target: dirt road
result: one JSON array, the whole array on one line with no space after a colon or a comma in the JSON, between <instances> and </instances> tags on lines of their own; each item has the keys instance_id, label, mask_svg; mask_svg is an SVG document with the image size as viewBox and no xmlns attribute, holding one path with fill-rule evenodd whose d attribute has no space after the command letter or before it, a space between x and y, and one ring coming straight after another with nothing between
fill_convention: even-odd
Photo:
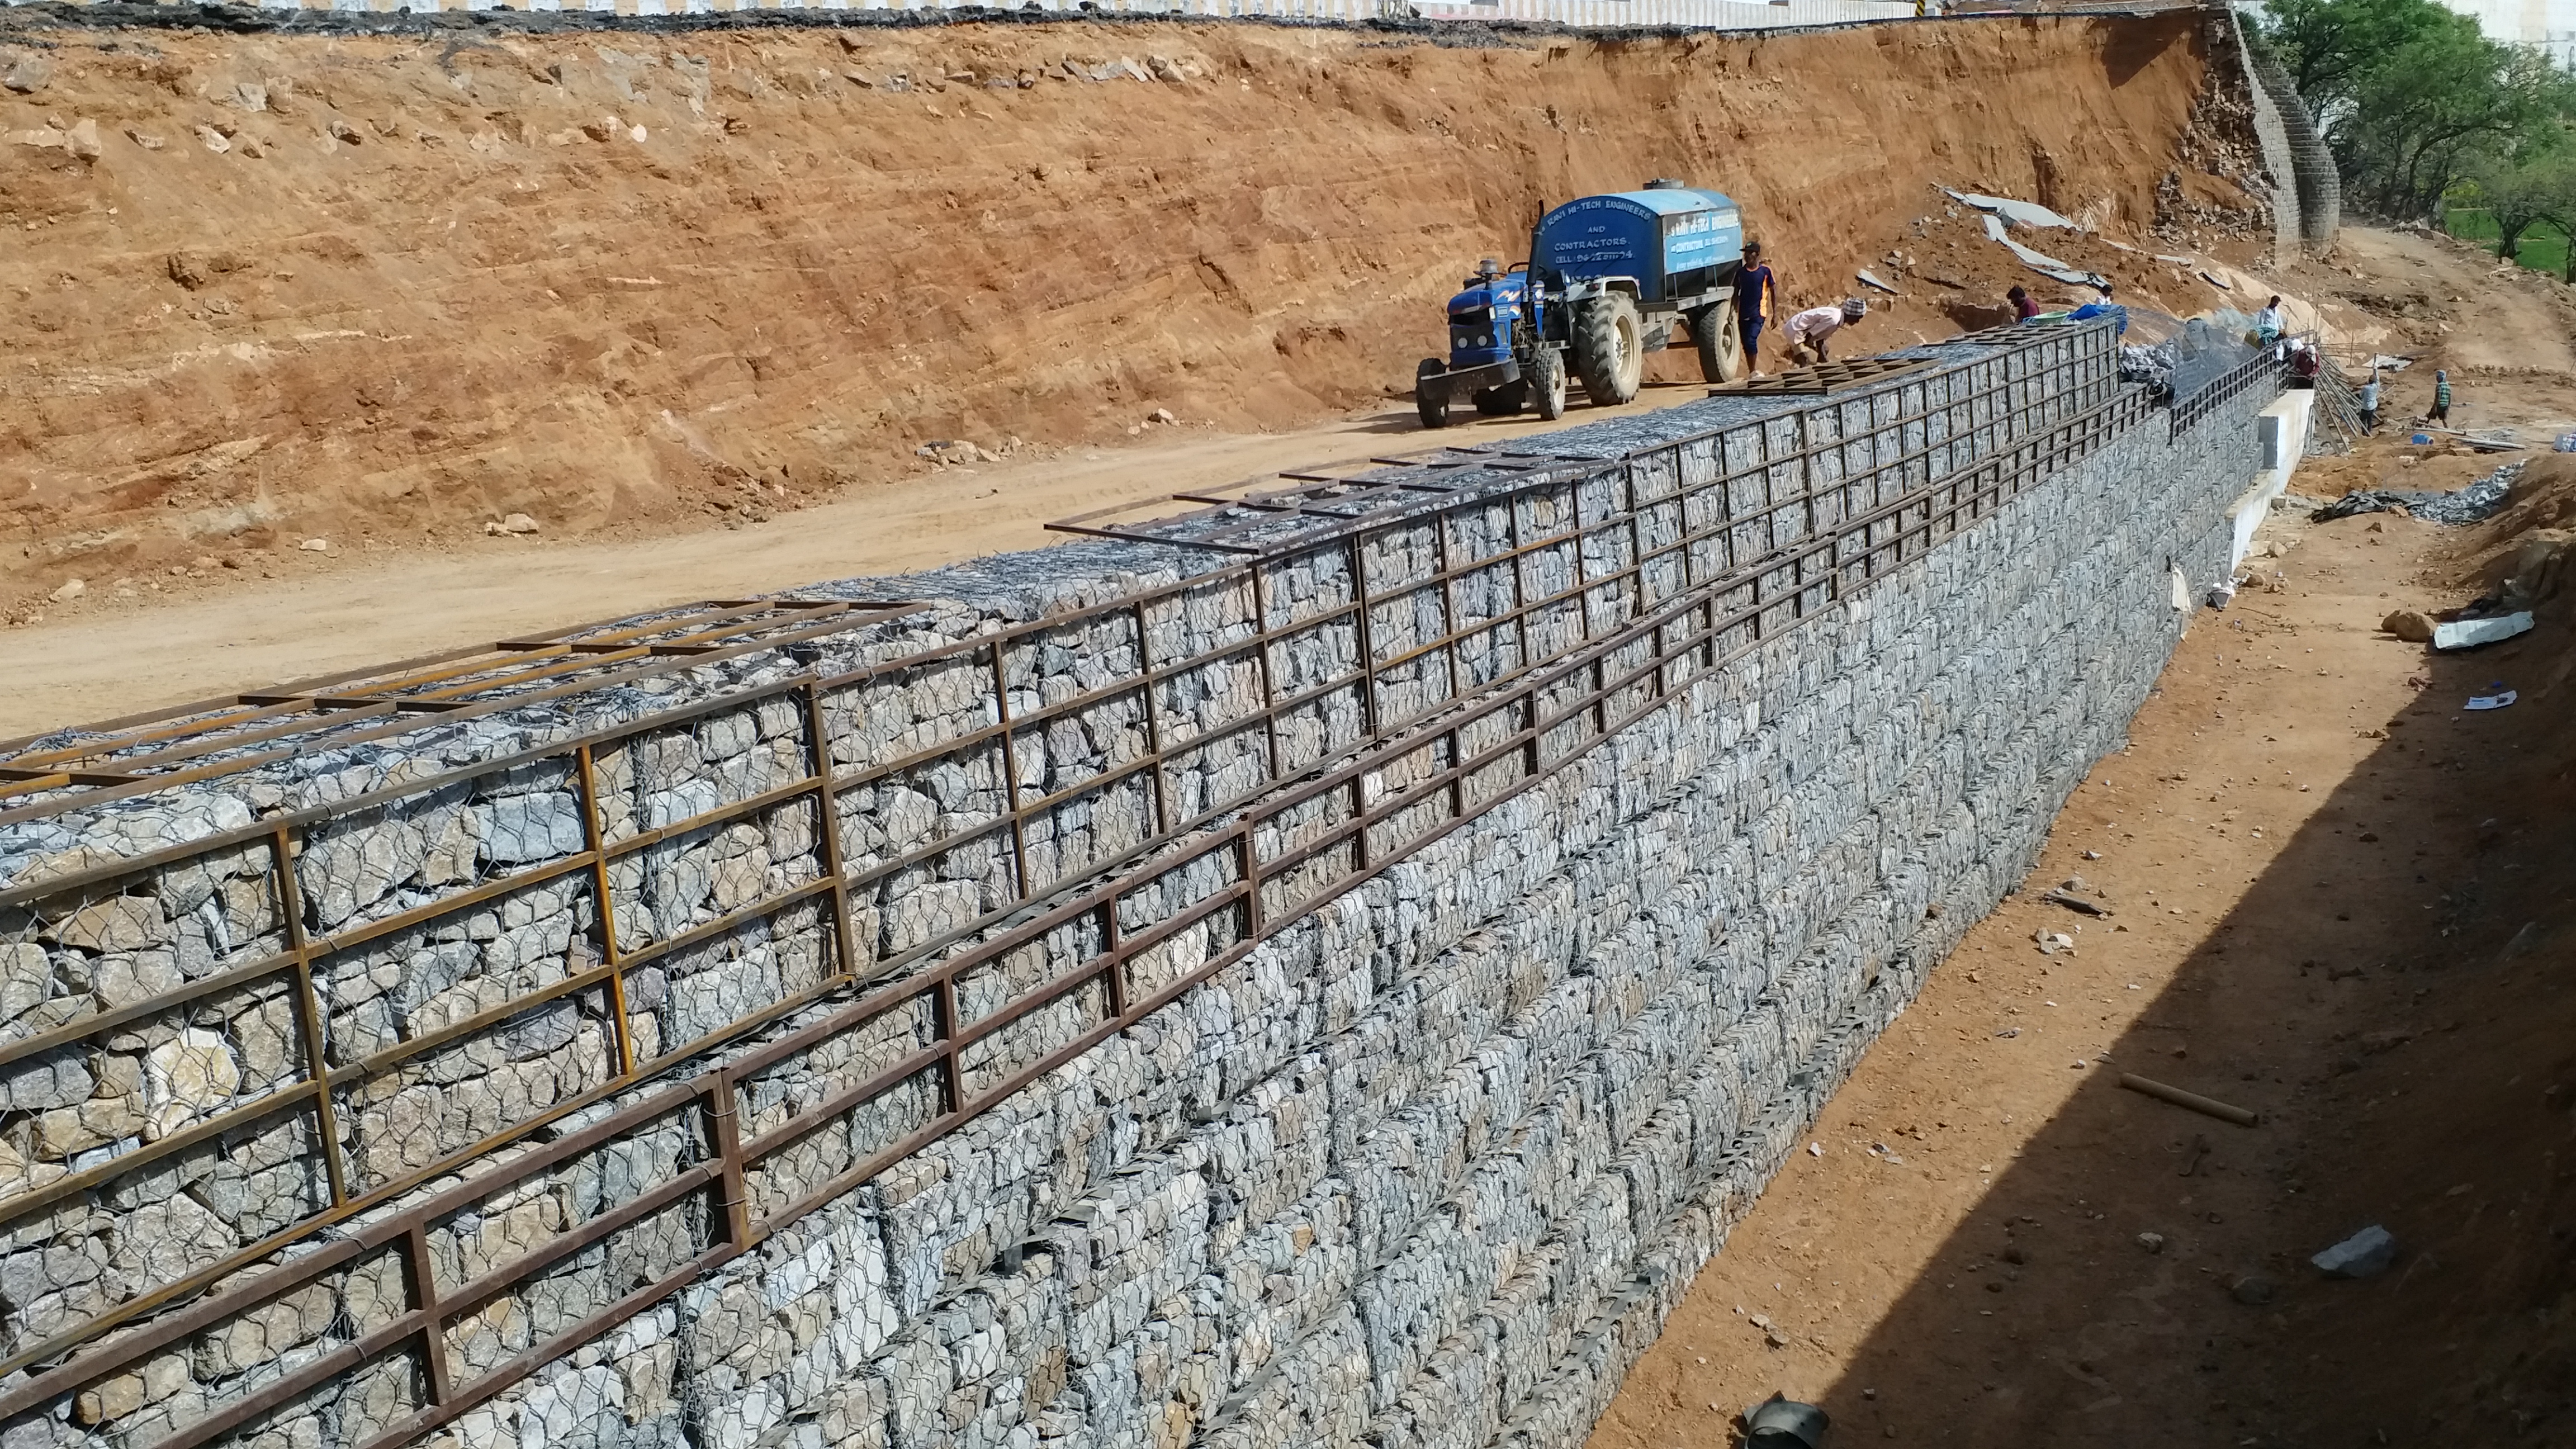
<instances>
[{"instance_id":1,"label":"dirt road","mask_svg":"<svg viewBox=\"0 0 2576 1449\"><path fill-rule=\"evenodd\" d=\"M2438 656L2377 631L2392 608L2458 605L2501 575L2479 559L2513 542L2384 515L2310 526L2275 516L2262 541L2287 547L2225 614L2202 612L2130 736L2073 796L2021 894L1979 925L1879 1044L1693 1288L1591 1439L1592 1449L1721 1443L1731 1416L1776 1390L1826 1406L1841 1444L2328 1446L2438 1442L2576 1444L2576 915L2568 712L2576 610L2561 604L2537 632L2467 657ZM2351 485L2457 487L2496 462L2404 447L2402 432L2303 473L2292 487L2332 497ZM2456 250L2348 237L2346 258L2457 279L2469 304L2519 305ZM2328 1280L2309 1257L2374 1223L2397 1237L2395 1268L2366 1282ZM2543 431L2570 411L2565 386L2478 387L2485 420ZM2120 1089L2131 1072L2259 1111L2260 1126L2240 1128ZM2455 367L2565 365L2563 334L2430 355ZM2115 912L2095 919L2040 900L2042 889L2078 877ZM2576 495L2520 503L2518 527L2569 521ZM2517 706L2481 714L2462 705L2499 681L2521 692ZM2407 373L2391 410L2419 407L2430 378ZM2036 933L2074 936L2073 954L2042 955Z\"/></svg>"},{"instance_id":2,"label":"dirt road","mask_svg":"<svg viewBox=\"0 0 2576 1449\"><path fill-rule=\"evenodd\" d=\"M909 572L979 555L1047 546L1067 538L1043 527L1053 519L1299 469L1506 439L1594 418L1650 410L1703 396L1703 385L1654 386L1626 409L1578 409L1563 423L1466 417L1436 435L1422 431L1411 409L1381 409L1286 434L1233 434L1183 426L1159 427L1136 443L942 469L755 524L610 541L488 536L477 531L444 548L411 544L240 555L247 567L169 570L96 591L69 608L38 606L35 624L0 630L0 739L570 624L703 599L793 592L798 583Z\"/></svg>"},{"instance_id":3,"label":"dirt road","mask_svg":"<svg viewBox=\"0 0 2576 1449\"><path fill-rule=\"evenodd\" d=\"M2446 359L2453 368L2511 373L2576 374L2576 352L2571 349L2561 290L2540 274L2420 233L2352 228L2338 242L2339 253L2352 269L2396 287L2395 300L2444 315L2452 328L2444 339Z\"/></svg>"}]
</instances>

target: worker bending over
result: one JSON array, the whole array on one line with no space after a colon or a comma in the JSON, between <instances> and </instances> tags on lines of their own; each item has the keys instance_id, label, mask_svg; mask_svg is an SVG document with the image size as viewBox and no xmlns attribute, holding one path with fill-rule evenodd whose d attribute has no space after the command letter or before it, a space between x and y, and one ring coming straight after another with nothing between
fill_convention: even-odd
<instances>
[{"instance_id":1,"label":"worker bending over","mask_svg":"<svg viewBox=\"0 0 2576 1449\"><path fill-rule=\"evenodd\" d=\"M1867 314L1866 302L1856 297L1846 299L1838 305L1829 304L1794 313L1786 325L1790 361L1803 366L1829 361L1829 339L1843 327L1859 321Z\"/></svg>"}]
</instances>

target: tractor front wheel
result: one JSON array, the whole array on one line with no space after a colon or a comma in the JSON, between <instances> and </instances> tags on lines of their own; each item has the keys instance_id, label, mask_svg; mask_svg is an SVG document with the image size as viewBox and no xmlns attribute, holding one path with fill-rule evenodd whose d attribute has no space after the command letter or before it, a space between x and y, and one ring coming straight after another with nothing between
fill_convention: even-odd
<instances>
[{"instance_id":1,"label":"tractor front wheel","mask_svg":"<svg viewBox=\"0 0 2576 1449\"><path fill-rule=\"evenodd\" d=\"M1542 419L1552 421L1562 418L1567 408L1568 377L1562 353L1552 346L1541 346L1536 351L1525 374L1538 414Z\"/></svg>"},{"instance_id":2,"label":"tractor front wheel","mask_svg":"<svg viewBox=\"0 0 2576 1449\"><path fill-rule=\"evenodd\" d=\"M1692 315L1690 325L1705 380L1712 384L1730 383L1741 379L1746 371L1738 313L1732 304L1721 303Z\"/></svg>"},{"instance_id":3,"label":"tractor front wheel","mask_svg":"<svg viewBox=\"0 0 2576 1449\"><path fill-rule=\"evenodd\" d=\"M1595 406L1613 406L1632 402L1641 388L1644 350L1641 324L1635 300L1623 293L1611 293L1585 302L1578 310L1573 331L1574 366Z\"/></svg>"},{"instance_id":4,"label":"tractor front wheel","mask_svg":"<svg viewBox=\"0 0 2576 1449\"><path fill-rule=\"evenodd\" d=\"M1429 430L1447 426L1449 410L1449 391L1443 375L1447 368L1437 359L1426 358L1418 365L1416 390L1417 410L1422 425Z\"/></svg>"}]
</instances>

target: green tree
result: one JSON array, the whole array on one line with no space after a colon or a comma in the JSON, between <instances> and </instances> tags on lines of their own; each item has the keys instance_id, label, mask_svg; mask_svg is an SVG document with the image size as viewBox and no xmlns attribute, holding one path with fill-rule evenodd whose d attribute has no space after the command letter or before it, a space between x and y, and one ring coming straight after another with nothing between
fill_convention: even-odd
<instances>
[{"instance_id":1,"label":"green tree","mask_svg":"<svg viewBox=\"0 0 2576 1449\"><path fill-rule=\"evenodd\" d=\"M2366 212L2397 216L2427 216L2445 193L2470 173L2521 157L2535 145L2549 140L2576 106L2570 78L2538 51L2489 41L2473 19L2426 0L2273 0L2259 35L2280 57L2338 161L2349 203Z\"/></svg>"},{"instance_id":2,"label":"green tree","mask_svg":"<svg viewBox=\"0 0 2576 1449\"><path fill-rule=\"evenodd\" d=\"M2303 100L2322 127L2329 114L2348 106L2363 77L2400 47L2443 28L2457 17L2433 0L2268 0L2258 31L2280 56Z\"/></svg>"},{"instance_id":3,"label":"green tree","mask_svg":"<svg viewBox=\"0 0 2576 1449\"><path fill-rule=\"evenodd\" d=\"M2481 157L2470 169L2462 199L2487 211L2499 229L2497 255L2510 260L2517 256L2521 239L2535 225L2546 223L2568 233L2576 219L2576 153L2563 130L2525 147L2518 155ZM2576 267L2576 250L2571 250L2570 265Z\"/></svg>"},{"instance_id":4,"label":"green tree","mask_svg":"<svg viewBox=\"0 0 2576 1449\"><path fill-rule=\"evenodd\" d=\"M2348 181L2374 209L2392 216L2426 216L2452 184L2487 158L2512 155L2554 129L2567 104L2566 77L2537 51L2498 45L2481 37L2468 17L2455 17L2461 24L2417 37L2363 73L2350 106L2327 125L2327 136Z\"/></svg>"}]
</instances>

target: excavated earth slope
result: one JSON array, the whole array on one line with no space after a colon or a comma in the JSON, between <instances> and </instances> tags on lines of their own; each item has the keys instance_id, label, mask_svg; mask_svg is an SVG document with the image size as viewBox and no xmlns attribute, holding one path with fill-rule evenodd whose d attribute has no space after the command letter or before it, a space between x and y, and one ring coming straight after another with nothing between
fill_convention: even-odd
<instances>
[{"instance_id":1,"label":"excavated earth slope","mask_svg":"<svg viewBox=\"0 0 2576 1449\"><path fill-rule=\"evenodd\" d=\"M1543 203L1674 174L1739 196L1798 302L1841 296L1864 264L1901 280L1876 346L1956 331L1963 303L1991 304L2006 272L1906 274L1886 254L1950 226L1936 183L2040 199L2116 234L2220 251L2261 228L2235 69L2193 17L1970 20L1779 37L1605 38L1457 31L1442 45L1411 33L1178 21L547 34L446 16L411 35L336 36L70 29L27 14L0 20L0 70L32 54L42 86L0 100L0 297L14 320L0 394L0 604L59 583L331 538L412 548L524 510L558 533L778 507L915 468L914 447L945 437L1063 443L1116 436L1156 407L1227 428L1280 428L1388 397L1439 339L1438 303L1479 254L1514 256Z\"/></svg>"}]
</instances>

